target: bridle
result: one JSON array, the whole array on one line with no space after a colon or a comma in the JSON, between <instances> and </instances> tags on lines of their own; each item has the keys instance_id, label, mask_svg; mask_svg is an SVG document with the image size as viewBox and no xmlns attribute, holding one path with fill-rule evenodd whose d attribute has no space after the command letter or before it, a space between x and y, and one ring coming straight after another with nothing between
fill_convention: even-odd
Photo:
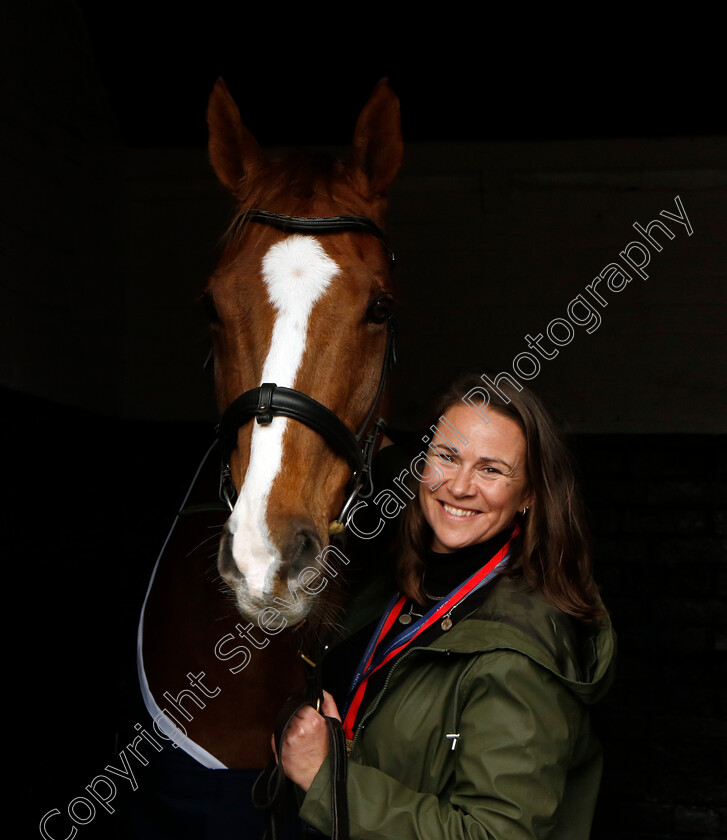
<instances>
[{"instance_id":1,"label":"bridle","mask_svg":"<svg viewBox=\"0 0 727 840\"><path fill-rule=\"evenodd\" d=\"M336 414L305 393L273 383L265 383L244 392L230 403L219 420L217 434L222 460L220 479L220 497L232 511L237 494L231 477L230 456L236 447L239 428L254 418L261 425L268 425L275 416L289 417L308 426L319 434L341 455L345 457L351 470L344 503L338 516L329 525L329 534L341 533L345 528L347 516L356 500L368 498L373 492L371 466L378 439L385 427L385 422L381 417L369 428L385 391L388 374L396 360L393 322L390 315L387 319L387 342L377 390L370 408L356 433L352 433ZM286 215L253 208L244 215L245 222L255 222L271 226L282 231L309 235L348 232L366 232L379 239L391 264L394 265L394 254L388 246L383 233L373 221L363 216L343 216L310 218Z\"/></svg>"},{"instance_id":2,"label":"bridle","mask_svg":"<svg viewBox=\"0 0 727 840\"><path fill-rule=\"evenodd\" d=\"M386 424L380 417L371 425L384 393L389 372L395 362L394 328L390 314L387 320L387 341L377 390L368 412L356 433L352 433L336 414L305 393L273 383L265 383L244 392L230 403L220 418L216 434L222 457L220 496L232 511L236 494L230 471L230 456L236 447L239 428L254 418L261 425L269 425L276 416L287 417L303 423L319 434L348 461L351 471L343 506L337 518L329 524L329 534L336 534L344 531L347 516L357 498L368 498L373 492L371 468L377 441ZM296 217L255 209L246 214L245 221L270 225L282 231L307 234L328 234L348 231L369 233L379 238L392 265L395 259L380 229L368 217L344 216L313 218ZM346 787L346 752L344 735L339 721L325 717L329 735L331 775L332 840L349 840L349 826ZM276 840L286 781L281 763L273 762L259 776L253 789L253 801L257 807L268 812L269 817L265 840ZM312 668L317 677L309 680L305 698L291 698L281 711L275 730L276 747L279 755L285 734L302 705L310 705L319 710L321 703L320 666L301 653L302 657Z\"/></svg>"}]
</instances>

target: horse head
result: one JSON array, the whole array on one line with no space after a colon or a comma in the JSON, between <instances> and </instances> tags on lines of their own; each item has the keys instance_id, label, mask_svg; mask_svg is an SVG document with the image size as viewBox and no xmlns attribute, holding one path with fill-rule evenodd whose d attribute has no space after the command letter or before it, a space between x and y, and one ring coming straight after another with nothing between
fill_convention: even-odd
<instances>
[{"instance_id":1,"label":"horse head","mask_svg":"<svg viewBox=\"0 0 727 840\"><path fill-rule=\"evenodd\" d=\"M220 442L229 470L231 514L225 526L218 551L218 569L243 615L257 621L276 610L290 627L310 615L327 581L322 564L332 524L341 517L352 476L360 482L360 442L378 416L381 379L390 347L390 319L392 303L391 256L382 239L387 190L400 168L403 152L398 101L385 80L380 81L358 118L347 161L295 152L276 159L265 152L241 121L239 111L225 84L219 79L210 97L208 112L210 160L219 180L236 199L237 211L226 238L223 254L203 293L209 307L214 354L216 396L221 413Z\"/></svg>"}]
</instances>

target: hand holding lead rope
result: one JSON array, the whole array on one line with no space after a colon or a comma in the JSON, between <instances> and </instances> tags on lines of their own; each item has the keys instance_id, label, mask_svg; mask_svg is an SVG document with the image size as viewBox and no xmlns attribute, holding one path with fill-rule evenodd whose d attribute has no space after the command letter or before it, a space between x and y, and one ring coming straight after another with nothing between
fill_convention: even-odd
<instances>
[{"instance_id":1,"label":"hand holding lead rope","mask_svg":"<svg viewBox=\"0 0 727 840\"><path fill-rule=\"evenodd\" d=\"M280 756L275 756L282 764L285 775L307 792L330 749L329 733L326 718L332 718L340 722L341 718L335 702L330 694L324 690L322 704L319 712L311 705L302 705L292 718L281 741Z\"/></svg>"}]
</instances>

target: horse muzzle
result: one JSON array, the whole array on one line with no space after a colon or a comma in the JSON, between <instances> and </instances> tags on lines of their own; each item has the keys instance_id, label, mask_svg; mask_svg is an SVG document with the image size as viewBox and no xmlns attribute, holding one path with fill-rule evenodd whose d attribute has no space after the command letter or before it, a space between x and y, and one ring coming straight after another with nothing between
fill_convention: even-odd
<instances>
[{"instance_id":1,"label":"horse muzzle","mask_svg":"<svg viewBox=\"0 0 727 840\"><path fill-rule=\"evenodd\" d=\"M218 570L223 580L235 595L237 607L244 617L259 622L262 617L270 618L275 610L289 626L294 626L308 617L316 600L317 588L310 583L317 574L318 560L322 547L320 537L311 522L294 520L288 523L275 541L266 534L254 533L245 528L233 530L229 519L219 544Z\"/></svg>"}]
</instances>

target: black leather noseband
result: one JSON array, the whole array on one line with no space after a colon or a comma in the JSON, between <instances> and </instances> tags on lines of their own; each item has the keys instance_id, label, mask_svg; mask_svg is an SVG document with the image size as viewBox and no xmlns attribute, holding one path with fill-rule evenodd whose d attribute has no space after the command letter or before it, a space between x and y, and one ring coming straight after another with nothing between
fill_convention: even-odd
<instances>
[{"instance_id":1,"label":"black leather noseband","mask_svg":"<svg viewBox=\"0 0 727 840\"><path fill-rule=\"evenodd\" d=\"M288 417L303 423L319 433L346 459L354 472L360 471L364 463L358 440L338 417L327 408L304 393L271 383L265 383L258 387L245 392L231 403L221 418L218 429L218 438L222 451L228 455L235 448L238 429L254 418L261 426L270 424L274 416Z\"/></svg>"}]
</instances>

